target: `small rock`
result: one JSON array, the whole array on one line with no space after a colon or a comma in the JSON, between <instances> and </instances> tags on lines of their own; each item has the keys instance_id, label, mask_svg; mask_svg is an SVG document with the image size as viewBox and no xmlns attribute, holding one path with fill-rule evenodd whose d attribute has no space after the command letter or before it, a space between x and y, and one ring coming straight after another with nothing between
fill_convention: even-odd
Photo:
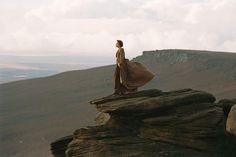
<instances>
[{"instance_id":1,"label":"small rock","mask_svg":"<svg viewBox=\"0 0 236 157\"><path fill-rule=\"evenodd\" d=\"M110 115L106 113L101 112L99 113L98 114L95 119L96 124L101 125L105 124L110 118Z\"/></svg>"}]
</instances>

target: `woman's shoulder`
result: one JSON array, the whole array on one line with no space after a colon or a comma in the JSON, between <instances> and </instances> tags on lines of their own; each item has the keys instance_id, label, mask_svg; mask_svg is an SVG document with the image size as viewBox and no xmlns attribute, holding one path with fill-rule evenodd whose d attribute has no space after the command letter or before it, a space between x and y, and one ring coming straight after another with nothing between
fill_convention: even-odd
<instances>
[{"instance_id":1,"label":"woman's shoulder","mask_svg":"<svg viewBox=\"0 0 236 157\"><path fill-rule=\"evenodd\" d=\"M120 51L124 52L124 48L120 47L122 48L119 48L119 52Z\"/></svg>"}]
</instances>

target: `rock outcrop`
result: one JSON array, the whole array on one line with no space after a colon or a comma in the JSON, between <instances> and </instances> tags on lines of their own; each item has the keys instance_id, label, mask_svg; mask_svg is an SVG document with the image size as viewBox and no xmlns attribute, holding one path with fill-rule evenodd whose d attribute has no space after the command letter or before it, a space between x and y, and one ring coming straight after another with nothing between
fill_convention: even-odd
<instances>
[{"instance_id":1,"label":"rock outcrop","mask_svg":"<svg viewBox=\"0 0 236 157\"><path fill-rule=\"evenodd\" d=\"M69 157L154 157L177 156L185 157L192 156L200 157L217 156L236 156L235 143L231 136L228 136L225 130L226 120L228 114L224 106L225 102L229 101L223 100L217 103L215 97L211 94L204 91L189 89L181 89L173 91L164 92L157 89L151 89L123 95L111 95L90 101L90 104L94 105L102 113L96 119L99 125L95 126L89 126L85 128L81 128L74 131L73 135L59 139L51 144L51 148L52 152L55 157L60 157L64 156Z\"/></svg>"}]
</instances>

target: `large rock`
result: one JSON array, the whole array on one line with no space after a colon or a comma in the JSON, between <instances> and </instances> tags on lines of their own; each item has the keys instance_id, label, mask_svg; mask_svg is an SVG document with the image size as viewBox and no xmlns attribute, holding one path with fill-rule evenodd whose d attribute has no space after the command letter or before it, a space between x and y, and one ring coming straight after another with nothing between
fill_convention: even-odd
<instances>
[{"instance_id":1,"label":"large rock","mask_svg":"<svg viewBox=\"0 0 236 157\"><path fill-rule=\"evenodd\" d=\"M174 156L189 157L187 156L197 157L202 156L200 157L208 156L202 152L187 148L162 142L156 142L156 141L138 137L138 136L129 132L118 132L109 128L105 126L101 125L101 126L92 127L79 129L74 132L74 139L70 144L69 142L68 148L66 152L67 157L159 157Z\"/></svg>"},{"instance_id":2,"label":"large rock","mask_svg":"<svg viewBox=\"0 0 236 157\"><path fill-rule=\"evenodd\" d=\"M226 130L230 133L236 136L236 104L232 107L231 108L231 109L228 115L226 126Z\"/></svg>"},{"instance_id":3,"label":"large rock","mask_svg":"<svg viewBox=\"0 0 236 157\"><path fill-rule=\"evenodd\" d=\"M176 156L186 157L189 156L222 156L226 154L224 151L230 148L230 152L227 156L236 155L234 147L227 147L233 143L228 142L225 133L225 115L223 109L219 104L215 102L215 97L211 94L203 91L193 90L188 88L165 92L157 89L145 90L133 93L122 95L111 95L90 101L102 114L95 118L100 125L77 129L73 134L73 139L69 142L65 151L65 157L72 157L123 157L153 157Z\"/></svg>"}]
</instances>

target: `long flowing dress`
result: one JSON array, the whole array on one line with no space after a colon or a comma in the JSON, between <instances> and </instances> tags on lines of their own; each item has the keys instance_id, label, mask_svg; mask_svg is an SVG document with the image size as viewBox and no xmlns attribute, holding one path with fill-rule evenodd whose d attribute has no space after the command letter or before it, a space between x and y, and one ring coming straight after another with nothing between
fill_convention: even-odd
<instances>
[{"instance_id":1,"label":"long flowing dress","mask_svg":"<svg viewBox=\"0 0 236 157\"><path fill-rule=\"evenodd\" d=\"M125 58L125 53L123 48L119 48L116 53L116 68L114 73L115 89L119 88L124 87L128 90L132 90L142 86L149 82L150 81L154 78L155 74L153 73L141 63L139 62L134 61L130 61L130 60Z\"/></svg>"}]
</instances>

